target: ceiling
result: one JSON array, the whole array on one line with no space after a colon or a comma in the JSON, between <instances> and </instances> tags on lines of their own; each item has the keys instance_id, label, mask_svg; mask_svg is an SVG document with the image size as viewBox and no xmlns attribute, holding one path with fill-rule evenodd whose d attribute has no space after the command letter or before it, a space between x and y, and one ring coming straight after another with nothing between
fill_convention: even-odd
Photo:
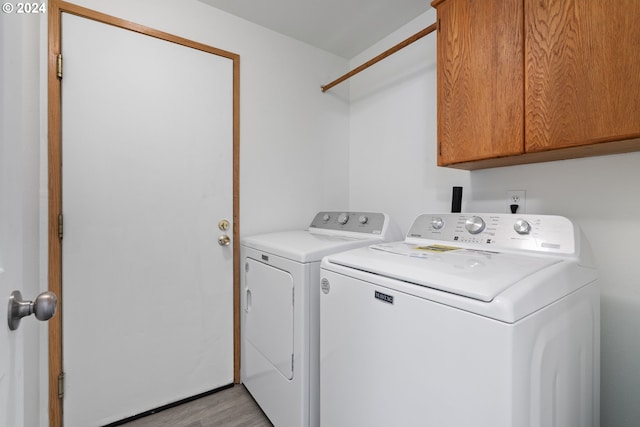
<instances>
[{"instance_id":1,"label":"ceiling","mask_svg":"<svg viewBox=\"0 0 640 427\"><path fill-rule=\"evenodd\" d=\"M356 55L426 11L430 8L430 0L199 0L202 2L252 22L348 59L352 58Z\"/></svg>"}]
</instances>

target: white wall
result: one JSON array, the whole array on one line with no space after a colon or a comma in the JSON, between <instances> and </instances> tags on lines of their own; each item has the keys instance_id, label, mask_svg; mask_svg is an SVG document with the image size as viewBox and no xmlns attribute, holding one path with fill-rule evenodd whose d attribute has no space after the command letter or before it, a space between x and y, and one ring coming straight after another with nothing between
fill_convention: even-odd
<instances>
[{"instance_id":1,"label":"white wall","mask_svg":"<svg viewBox=\"0 0 640 427\"><path fill-rule=\"evenodd\" d=\"M640 267L637 245L640 240L640 153L636 153L467 172L436 167L436 35L432 34L351 79L351 118L350 209L370 208L386 210L395 218L405 233L416 214L432 211L449 211L452 185L464 185L463 212L506 212L505 191L526 189L526 208L528 213L567 215L581 226L591 244L598 262L602 285L602 352L601 375L602 427L635 426L640 416ZM351 67L355 67L435 21L435 11L431 10L352 60Z\"/></svg>"},{"instance_id":2,"label":"white wall","mask_svg":"<svg viewBox=\"0 0 640 427\"><path fill-rule=\"evenodd\" d=\"M399 225L403 233L407 231L415 217L424 212L450 212L452 186L463 186L463 210L469 200L469 172L436 167L436 88L436 36L432 33L357 75L350 80L350 210L386 211ZM352 69L358 66L435 22L435 10L430 10L380 42L360 54L351 61Z\"/></svg>"},{"instance_id":3,"label":"white wall","mask_svg":"<svg viewBox=\"0 0 640 427\"><path fill-rule=\"evenodd\" d=\"M240 182L241 206L241 235L247 235L265 231L307 226L316 211L324 209L344 209L348 203L348 190L338 184L347 180L348 156L348 100L340 91L330 96L323 94L319 87L347 71L348 61L235 17L195 0L140 0L133 2L126 0L76 0L76 4L239 54L241 67L241 159Z\"/></svg>"},{"instance_id":4,"label":"white wall","mask_svg":"<svg viewBox=\"0 0 640 427\"><path fill-rule=\"evenodd\" d=\"M601 409L602 427L609 427L637 425L640 415L640 265L637 244L640 240L640 189L640 153L625 154L510 167L471 172L471 183L473 198L469 209L480 211L501 211L505 205L504 192L510 189L526 189L526 212L564 215L576 221L583 230L592 247L599 269L602 287L601 302Z\"/></svg>"}]
</instances>

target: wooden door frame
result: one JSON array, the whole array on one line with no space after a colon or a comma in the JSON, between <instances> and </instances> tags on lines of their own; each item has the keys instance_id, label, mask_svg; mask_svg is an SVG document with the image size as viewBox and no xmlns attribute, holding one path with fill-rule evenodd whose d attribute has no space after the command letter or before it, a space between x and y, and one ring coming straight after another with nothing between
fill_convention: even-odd
<instances>
[{"instance_id":1,"label":"wooden door frame","mask_svg":"<svg viewBox=\"0 0 640 427\"><path fill-rule=\"evenodd\" d=\"M57 57L61 52L61 21L63 12L121 28L233 60L233 148L232 152L233 172L233 228L232 232L233 252L233 312L234 382L240 383L240 275L239 214L239 183L240 81L240 59L239 55L134 23L66 2L58 0L51 0L49 4L48 31L48 213L48 264L49 290L59 295L61 310L64 304L62 284L62 241L58 233L58 218L62 211L61 155L62 151L61 118L61 81L58 75ZM59 377L63 375L62 354L62 309L59 314L48 322L49 342L48 352L49 376L49 421L51 427L63 427L62 400L59 396Z\"/></svg>"}]
</instances>

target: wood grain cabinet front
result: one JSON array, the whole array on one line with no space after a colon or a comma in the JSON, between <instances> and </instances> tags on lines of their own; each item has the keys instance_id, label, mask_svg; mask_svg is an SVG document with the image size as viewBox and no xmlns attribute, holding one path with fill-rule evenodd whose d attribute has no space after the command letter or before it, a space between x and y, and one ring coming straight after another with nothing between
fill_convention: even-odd
<instances>
[{"instance_id":1,"label":"wood grain cabinet front","mask_svg":"<svg viewBox=\"0 0 640 427\"><path fill-rule=\"evenodd\" d=\"M436 0L432 2L438 14L438 165L472 169L635 151L640 151L640 0Z\"/></svg>"}]
</instances>

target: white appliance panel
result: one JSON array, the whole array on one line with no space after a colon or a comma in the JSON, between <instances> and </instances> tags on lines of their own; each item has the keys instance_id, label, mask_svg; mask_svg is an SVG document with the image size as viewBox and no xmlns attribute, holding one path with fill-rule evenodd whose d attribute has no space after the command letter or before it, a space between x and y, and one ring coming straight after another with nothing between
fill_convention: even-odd
<instances>
[{"instance_id":1,"label":"white appliance panel","mask_svg":"<svg viewBox=\"0 0 640 427\"><path fill-rule=\"evenodd\" d=\"M454 246L418 245L401 242L377 244L367 248L361 248L329 257L329 262L403 280L411 283L452 293L487 302L492 300L503 291L525 277L561 261L556 258L549 258L526 256L517 254L469 249Z\"/></svg>"},{"instance_id":2,"label":"white appliance panel","mask_svg":"<svg viewBox=\"0 0 640 427\"><path fill-rule=\"evenodd\" d=\"M319 374L312 375L309 360L309 351L313 338L308 332L311 313L310 307L312 275L315 271L316 295L319 291L319 262L302 264L282 257L264 253L242 245L241 249L243 262L241 303L242 307L241 325L243 344L241 348L241 371L242 381L261 408L273 424L279 426L308 426L310 414L310 395L305 390L314 390L309 383L315 379L316 389L319 382ZM253 329L252 335L261 335L264 340L270 340L272 329L269 325L252 316L256 309L266 310L275 307L267 306L259 309L258 305L268 300L257 300L248 292L255 283L260 282L263 269L271 269L289 274L293 284L293 302L290 294L282 294L281 304L291 304L293 311L293 345L291 349L293 356L293 370L291 378L287 378L265 355L263 351L248 339L247 328ZM319 337L317 332L315 349L319 348ZM291 353L289 353L289 366L291 363ZM258 264L264 264L258 268L253 268ZM315 303L319 304L316 296Z\"/></svg>"},{"instance_id":3,"label":"white appliance panel","mask_svg":"<svg viewBox=\"0 0 640 427\"><path fill-rule=\"evenodd\" d=\"M242 246L242 257L243 261L241 302L242 306L242 364L241 371L242 381L271 422L277 426L317 426L318 422L310 422L319 419L319 410L317 394L319 379L317 355L312 365L310 358L313 352L318 352L320 338L318 329L320 262L302 263ZM273 329L267 324L251 317L259 302L251 297L248 284L261 280L260 276L263 270L254 268L254 264L264 264L264 268L269 268L289 274L293 284L293 369L291 378L287 378L265 356L264 352L249 340L246 332L248 324L252 323L253 333L263 336L265 340L269 340ZM291 294L283 296L282 304L291 303ZM276 309L272 305L261 309Z\"/></svg>"},{"instance_id":4,"label":"white appliance panel","mask_svg":"<svg viewBox=\"0 0 640 427\"><path fill-rule=\"evenodd\" d=\"M322 270L321 276L328 293L321 293L321 328L320 332L321 384L320 391L321 427L350 427L356 425L371 427L404 426L473 427L554 426L597 426L599 415L598 406L599 386L597 369L599 348L599 310L597 285L593 283L515 324L501 322L338 273Z\"/></svg>"},{"instance_id":5,"label":"white appliance panel","mask_svg":"<svg viewBox=\"0 0 640 427\"><path fill-rule=\"evenodd\" d=\"M243 311L241 318L242 341L242 381L275 427L318 427L320 423L319 392L319 349L320 339L319 322L320 260L326 255L379 242L402 238L397 229L391 224L387 215L379 213L363 212L320 212L315 217L307 230L296 230L270 233L243 238L241 249L243 264L241 280L242 286L241 300ZM285 352L282 337L273 336L273 329L270 324L255 317L256 310L262 313L262 320L272 316L281 317L272 311L285 311L284 305L293 303L293 319L292 374L290 378L274 365L271 360L282 360L289 350L288 343ZM263 276L286 282L290 277L293 285L293 297L270 290L258 300L254 290L257 282L264 281ZM263 348L277 347L278 357L267 357ZM271 302L270 298L277 298L277 302Z\"/></svg>"},{"instance_id":6,"label":"white appliance panel","mask_svg":"<svg viewBox=\"0 0 640 427\"><path fill-rule=\"evenodd\" d=\"M250 258L245 261L248 271L246 275L246 319L245 338L249 344L253 346L287 379L293 379L294 301L294 285L293 278L289 272L268 265ZM269 329L269 334L264 333L265 328Z\"/></svg>"},{"instance_id":7,"label":"white appliance panel","mask_svg":"<svg viewBox=\"0 0 640 427\"><path fill-rule=\"evenodd\" d=\"M479 247L487 250L497 247L503 250L514 250L567 256L582 255L578 250L586 242L581 242L578 230L570 220L563 217L551 215L520 215L487 213L465 214L424 214L417 217L407 235L406 241L411 243L435 240L442 242L453 242L471 247ZM476 225L483 224L480 228L471 232L472 224Z\"/></svg>"},{"instance_id":8,"label":"white appliance panel","mask_svg":"<svg viewBox=\"0 0 640 427\"><path fill-rule=\"evenodd\" d=\"M565 218L540 215L519 217L503 214L438 214L418 216L404 242L378 244L325 257L321 263L320 302L321 427L386 427L390 425L454 427L534 427L599 426L599 389L600 315L599 284L590 249L576 225Z\"/></svg>"},{"instance_id":9,"label":"white appliance panel","mask_svg":"<svg viewBox=\"0 0 640 427\"><path fill-rule=\"evenodd\" d=\"M508 353L494 350L511 340L511 331L507 324L477 316L442 305L331 272L323 272L321 277L330 283L330 292L321 295L321 425L325 427L371 426L474 426L477 419L487 420L486 427L510 426L511 415L504 405L511 397L510 370L501 369L509 364ZM384 298L393 297L393 303L375 297L378 291ZM469 384L464 384L456 378L465 378ZM465 401L464 408L458 406Z\"/></svg>"},{"instance_id":10,"label":"white appliance panel","mask_svg":"<svg viewBox=\"0 0 640 427\"><path fill-rule=\"evenodd\" d=\"M265 234L253 236L243 239L243 245L268 253L283 257L301 263L320 261L326 255L334 253L338 250L345 250L361 246L367 243L372 243L371 240L338 235L330 235L311 233L301 230L295 230L282 232Z\"/></svg>"}]
</instances>

